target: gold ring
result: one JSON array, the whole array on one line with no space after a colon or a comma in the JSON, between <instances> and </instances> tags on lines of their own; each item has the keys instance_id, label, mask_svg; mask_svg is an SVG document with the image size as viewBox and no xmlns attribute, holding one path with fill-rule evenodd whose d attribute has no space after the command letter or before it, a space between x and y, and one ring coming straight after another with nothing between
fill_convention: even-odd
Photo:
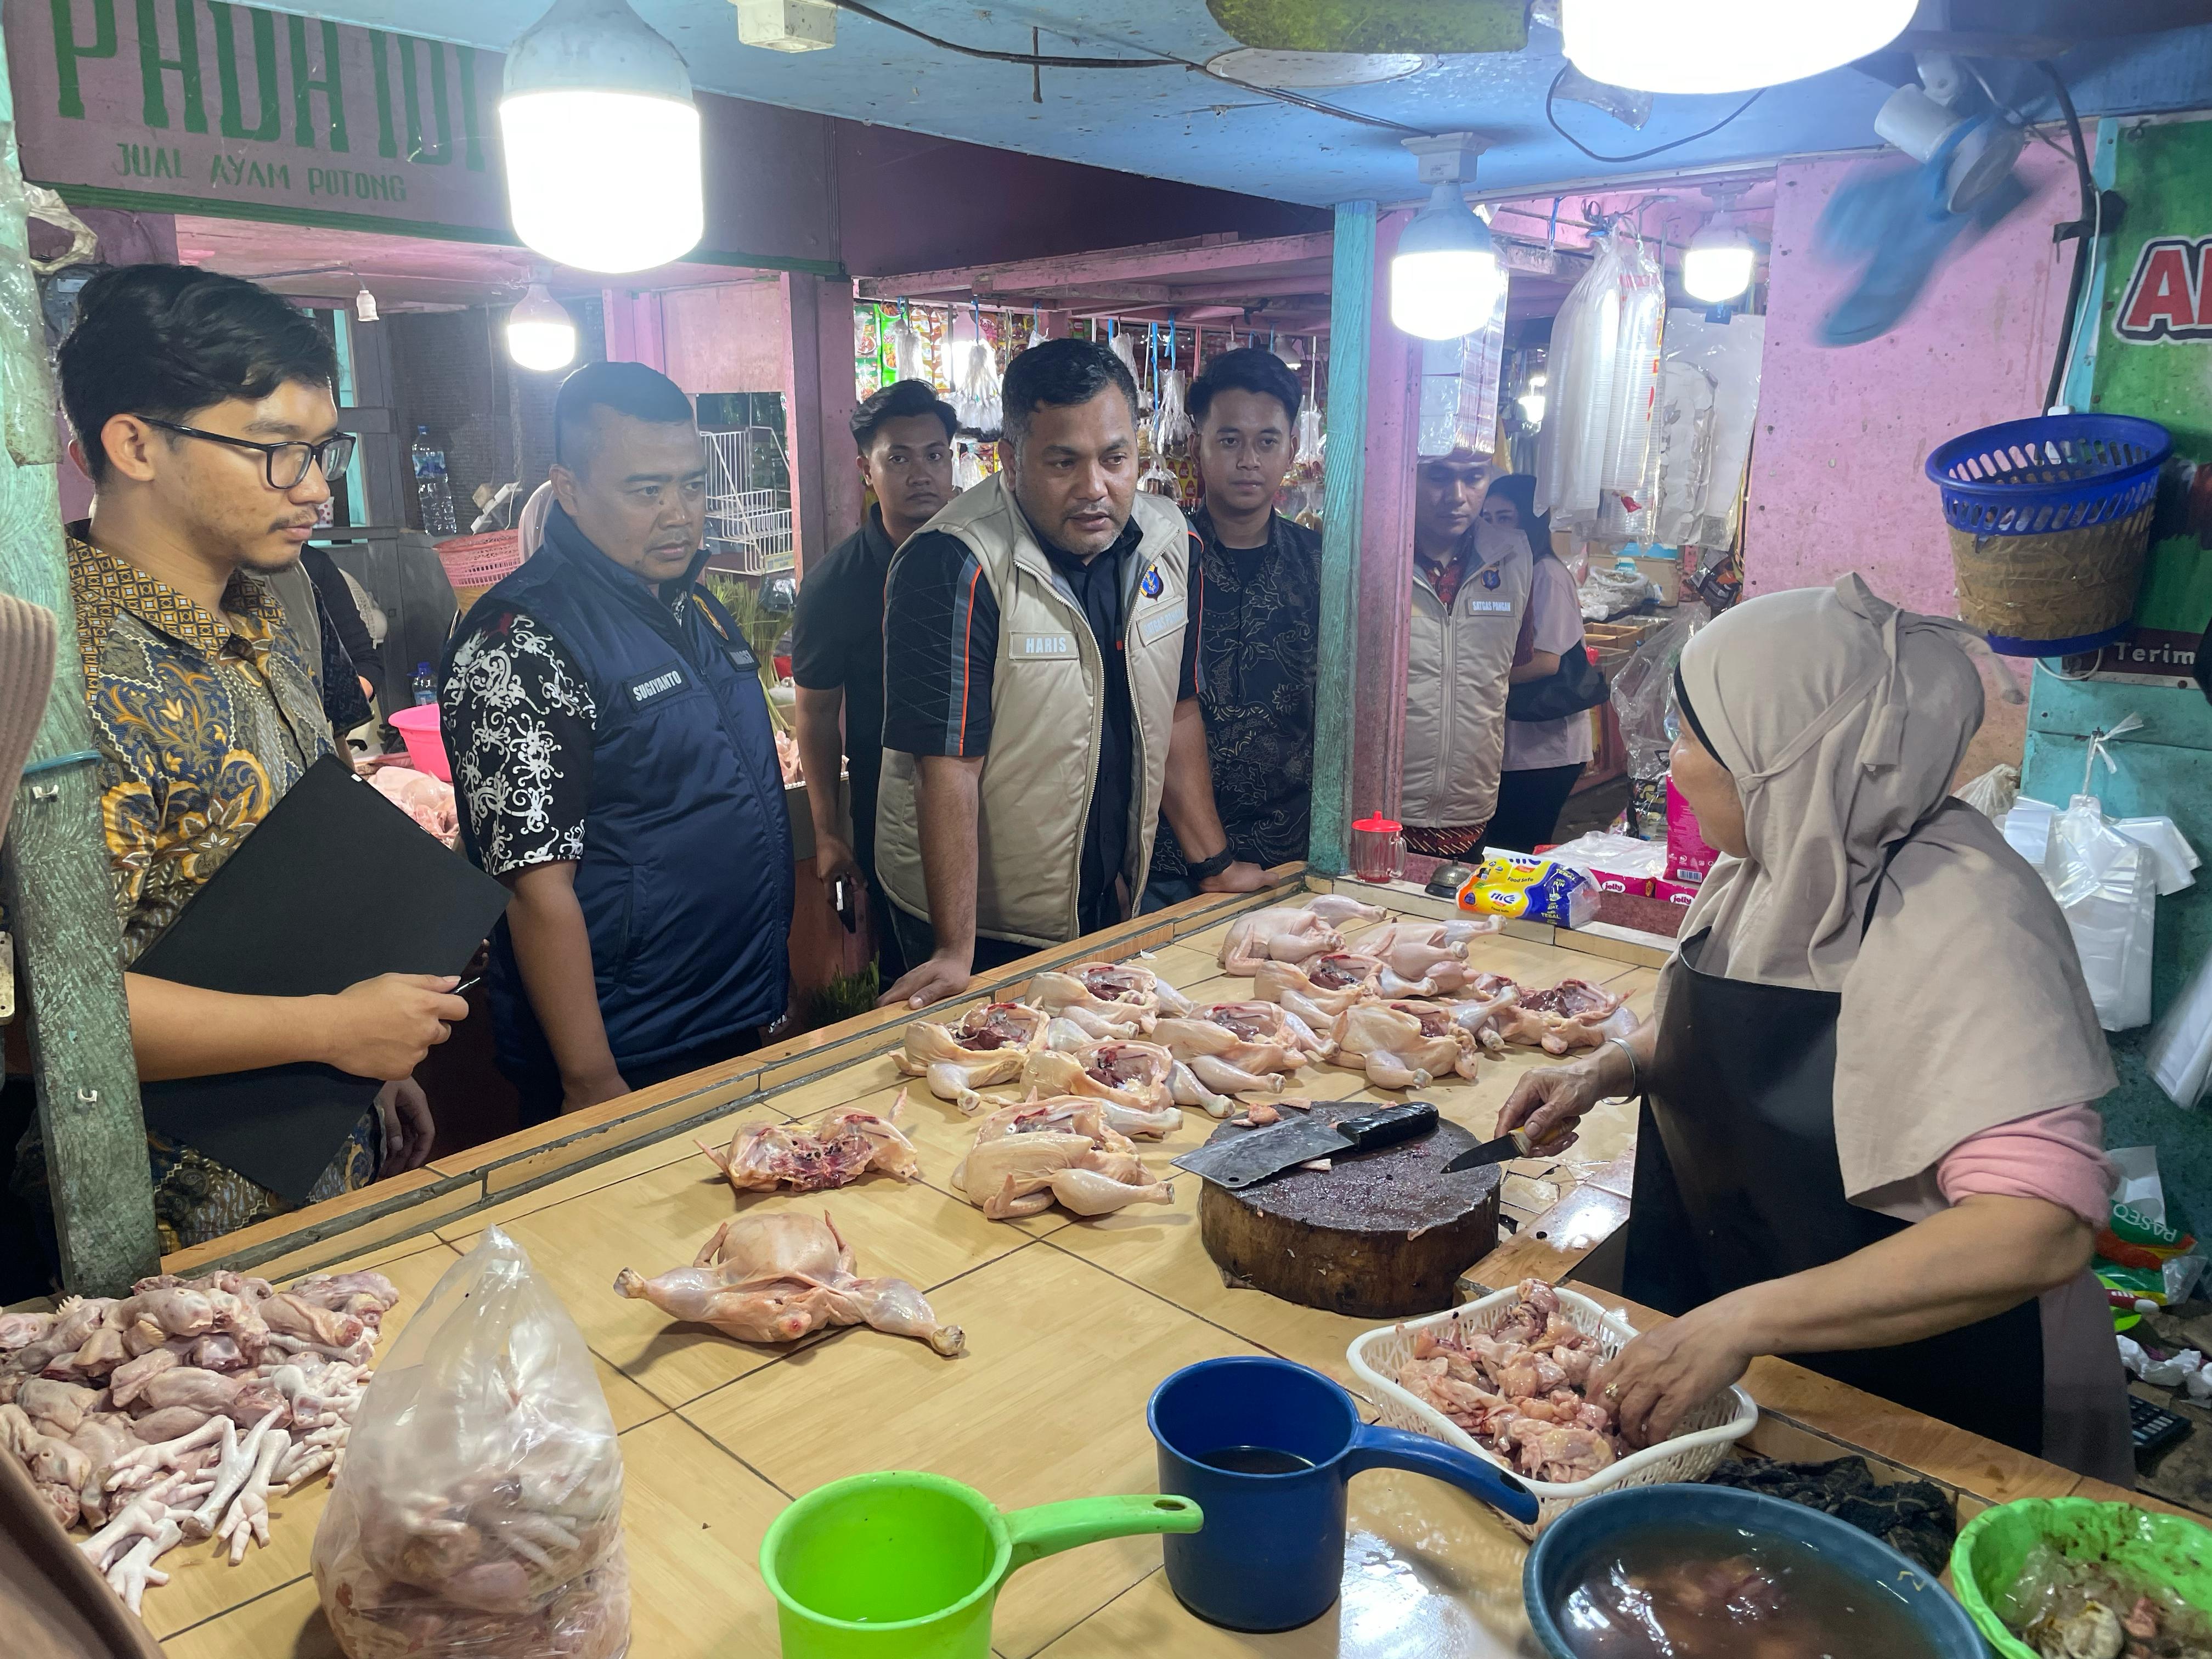
<instances>
[{"instance_id":1,"label":"gold ring","mask_svg":"<svg viewBox=\"0 0 2212 1659\"><path fill-rule=\"evenodd\" d=\"M1620 1385L1616 1383L1609 1383L1603 1390L1604 1396L1608 1399L1617 1399L1620 1392Z\"/></svg>"}]
</instances>

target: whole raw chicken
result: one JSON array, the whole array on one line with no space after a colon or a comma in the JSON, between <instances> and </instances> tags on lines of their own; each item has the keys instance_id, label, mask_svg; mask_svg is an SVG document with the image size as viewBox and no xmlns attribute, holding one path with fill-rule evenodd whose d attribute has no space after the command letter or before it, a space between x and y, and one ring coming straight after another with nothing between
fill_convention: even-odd
<instances>
[{"instance_id":1,"label":"whole raw chicken","mask_svg":"<svg viewBox=\"0 0 2212 1659\"><path fill-rule=\"evenodd\" d=\"M1613 1036L1626 1037L1636 1030L1639 1021L1621 999L1585 981L1571 979L1544 991L1528 992L1506 983L1510 994L1452 1004L1453 1020L1493 1050L1505 1044L1537 1047L1555 1056L1599 1046Z\"/></svg>"},{"instance_id":2,"label":"whole raw chicken","mask_svg":"<svg viewBox=\"0 0 2212 1659\"><path fill-rule=\"evenodd\" d=\"M1217 959L1224 973L1252 976L1266 961L1297 963L1345 946L1338 926L1345 922L1379 921L1384 914L1381 908L1335 895L1320 895L1302 906L1270 908L1239 916L1231 923Z\"/></svg>"},{"instance_id":3,"label":"whole raw chicken","mask_svg":"<svg viewBox=\"0 0 2212 1659\"><path fill-rule=\"evenodd\" d=\"M725 1152L698 1143L737 1191L816 1191L847 1186L875 1168L907 1182L919 1179L921 1167L915 1146L896 1125L906 1103L906 1091L901 1090L886 1117L855 1107L830 1115L816 1132L792 1124L753 1123L739 1127Z\"/></svg>"},{"instance_id":4,"label":"whole raw chicken","mask_svg":"<svg viewBox=\"0 0 2212 1659\"><path fill-rule=\"evenodd\" d=\"M793 1211L753 1212L723 1223L701 1249L691 1267L673 1269L649 1280L625 1267L613 1283L617 1295L649 1301L676 1318L705 1324L741 1340L765 1343L790 1342L819 1328L865 1323L885 1333L916 1338L948 1358L964 1351L964 1335L960 1328L939 1323L920 1291L903 1279L858 1278L854 1254L828 1218Z\"/></svg>"},{"instance_id":5,"label":"whole raw chicken","mask_svg":"<svg viewBox=\"0 0 2212 1659\"><path fill-rule=\"evenodd\" d=\"M1017 1003L988 1003L973 1009L951 1025L916 1020L907 1026L903 1048L893 1059L902 1073L925 1078L933 1094L946 1102L959 1101L963 1092L1018 1079L1027 1053L1042 1044L1049 1017L1039 1010Z\"/></svg>"},{"instance_id":6,"label":"whole raw chicken","mask_svg":"<svg viewBox=\"0 0 2212 1659\"><path fill-rule=\"evenodd\" d=\"M1420 1088L1442 1075L1474 1079L1481 1044L1473 1032L1455 1023L1448 1008L1417 1000L1358 1004L1340 1017L1332 1034L1337 1046L1335 1064L1364 1069L1370 1085L1386 1089Z\"/></svg>"},{"instance_id":7,"label":"whole raw chicken","mask_svg":"<svg viewBox=\"0 0 2212 1659\"><path fill-rule=\"evenodd\" d=\"M1379 986L1384 995L1428 997L1461 989L1474 975L1467 964L1468 941L1477 934L1496 929L1496 919L1468 920L1437 923L1391 923L1360 936L1351 947L1359 954L1378 958L1386 966Z\"/></svg>"},{"instance_id":8,"label":"whole raw chicken","mask_svg":"<svg viewBox=\"0 0 2212 1659\"><path fill-rule=\"evenodd\" d=\"M1376 958L1351 952L1332 952L1298 964L1263 963L1255 976L1255 998L1282 1006L1315 1031L1330 1030L1338 1017L1357 1003L1380 994L1385 965Z\"/></svg>"},{"instance_id":9,"label":"whole raw chicken","mask_svg":"<svg viewBox=\"0 0 2212 1659\"><path fill-rule=\"evenodd\" d=\"M402 808L421 828L449 845L458 842L459 832L456 797L453 784L410 766L380 765L370 775L369 781L377 791Z\"/></svg>"},{"instance_id":10,"label":"whole raw chicken","mask_svg":"<svg viewBox=\"0 0 2212 1659\"><path fill-rule=\"evenodd\" d=\"M1179 1121L1171 1078L1178 1065L1169 1051L1151 1042L1110 1039L1087 1043L1069 1052L1048 1047L1031 1053L1026 1061L1022 1081L1033 1090L1052 1097L1093 1097L1140 1113L1166 1115L1166 1127Z\"/></svg>"},{"instance_id":11,"label":"whole raw chicken","mask_svg":"<svg viewBox=\"0 0 2212 1659\"><path fill-rule=\"evenodd\" d=\"M1324 1059L1334 1051L1333 1042L1321 1037L1298 1017L1277 1003L1255 1000L1202 1006L1187 1018L1162 1018L1155 1026L1152 1038L1187 1066L1203 1085L1224 1094L1279 1092L1285 1077L1296 1072L1308 1059Z\"/></svg>"},{"instance_id":12,"label":"whole raw chicken","mask_svg":"<svg viewBox=\"0 0 2212 1659\"><path fill-rule=\"evenodd\" d=\"M1103 1215L1137 1202L1171 1203L1170 1185L1153 1181L1127 1139L1107 1126L1098 1102L1060 1110L1067 1103L1043 1103L1002 1108L979 1124L976 1142L952 1176L952 1183L991 1219L1010 1219L1042 1212L1056 1200L1080 1216Z\"/></svg>"},{"instance_id":13,"label":"whole raw chicken","mask_svg":"<svg viewBox=\"0 0 2212 1659\"><path fill-rule=\"evenodd\" d=\"M1091 962L1033 976L1024 1000L1051 1015L1066 1018L1089 1031L1094 1038L1141 1036L1147 1034L1161 1013L1186 1014L1193 1005L1171 985L1146 969L1105 962Z\"/></svg>"}]
</instances>

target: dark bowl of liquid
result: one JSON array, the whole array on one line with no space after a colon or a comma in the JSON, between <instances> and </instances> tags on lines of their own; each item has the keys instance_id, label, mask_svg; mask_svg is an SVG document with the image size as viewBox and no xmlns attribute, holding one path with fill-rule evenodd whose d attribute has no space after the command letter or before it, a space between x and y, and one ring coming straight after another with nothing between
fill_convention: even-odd
<instances>
[{"instance_id":1,"label":"dark bowl of liquid","mask_svg":"<svg viewBox=\"0 0 2212 1659\"><path fill-rule=\"evenodd\" d=\"M1544 1530L1525 1559L1523 1595L1535 1638L1553 1659L1986 1659L1983 1639L1961 1606L1918 1565L1874 1537L1820 1511L1760 1493L1703 1485L1674 1484L1617 1489L1574 1505Z\"/></svg>"}]
</instances>

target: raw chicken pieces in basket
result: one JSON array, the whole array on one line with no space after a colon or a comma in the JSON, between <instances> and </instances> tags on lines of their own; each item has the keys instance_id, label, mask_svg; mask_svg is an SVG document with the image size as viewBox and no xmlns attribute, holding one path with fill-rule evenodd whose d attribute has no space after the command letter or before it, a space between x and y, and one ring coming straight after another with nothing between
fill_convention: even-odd
<instances>
[{"instance_id":1,"label":"raw chicken pieces in basket","mask_svg":"<svg viewBox=\"0 0 2212 1659\"><path fill-rule=\"evenodd\" d=\"M1561 1484L1585 1480L1628 1451L1607 1406L1584 1395L1591 1376L1601 1363L1599 1344L1561 1311L1555 1290L1540 1279L1524 1279L1501 1321L1487 1331L1450 1324L1424 1328L1417 1334L1413 1357L1401 1367L1396 1382L1531 1479Z\"/></svg>"}]
</instances>

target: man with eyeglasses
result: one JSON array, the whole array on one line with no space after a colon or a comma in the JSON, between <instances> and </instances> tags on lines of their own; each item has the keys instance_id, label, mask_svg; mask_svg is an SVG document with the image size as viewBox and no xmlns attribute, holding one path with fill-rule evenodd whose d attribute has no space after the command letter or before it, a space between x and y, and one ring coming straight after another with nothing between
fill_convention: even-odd
<instances>
[{"instance_id":1,"label":"man with eyeglasses","mask_svg":"<svg viewBox=\"0 0 2212 1659\"><path fill-rule=\"evenodd\" d=\"M314 1202L424 1162L434 1129L412 1069L468 1011L449 977L386 975L327 997L237 996L149 978L126 970L315 761L335 748L323 698L318 618L289 615L270 584L289 580L355 441L337 429L333 349L313 321L278 296L250 283L185 266L141 265L103 272L87 284L58 362L74 459L96 487L90 520L70 526L68 556L86 693L101 758L101 813L120 920L134 1047L141 1077L149 1082L314 1061L389 1085L308 1195ZM149 1133L165 1250L227 1233L287 1207L277 1196L191 1149ZM44 1167L34 1140L26 1139L13 1184L34 1196ZM299 580L300 605L313 610L313 587Z\"/></svg>"}]
</instances>

